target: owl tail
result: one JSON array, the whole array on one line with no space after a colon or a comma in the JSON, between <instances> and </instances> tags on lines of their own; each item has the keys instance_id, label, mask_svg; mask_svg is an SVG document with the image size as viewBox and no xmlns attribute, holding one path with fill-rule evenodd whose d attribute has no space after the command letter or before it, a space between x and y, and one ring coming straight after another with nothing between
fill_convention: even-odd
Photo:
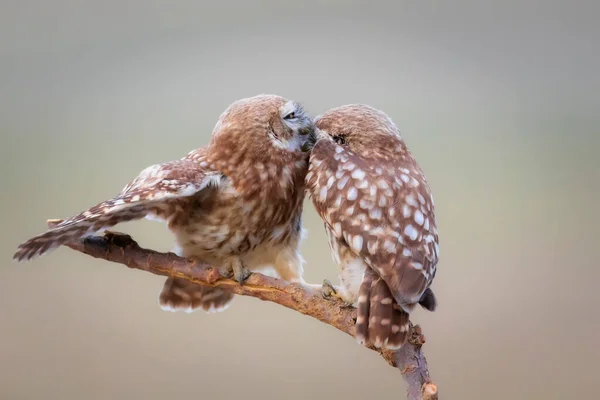
<instances>
[{"instance_id":1,"label":"owl tail","mask_svg":"<svg viewBox=\"0 0 600 400\"><path fill-rule=\"evenodd\" d=\"M159 303L162 309L166 311L181 311L192 312L201 309L207 312L217 312L225 310L230 304L233 298L233 294L218 288L207 287L196 284L185 279L168 277L159 296Z\"/></svg>"},{"instance_id":2,"label":"owl tail","mask_svg":"<svg viewBox=\"0 0 600 400\"><path fill-rule=\"evenodd\" d=\"M359 298L357 307L356 340L363 345L371 344L378 348L384 348L392 350L397 350L406 342L409 329L409 314L397 306L386 283L371 271L367 270L359 291Z\"/></svg>"}]
</instances>

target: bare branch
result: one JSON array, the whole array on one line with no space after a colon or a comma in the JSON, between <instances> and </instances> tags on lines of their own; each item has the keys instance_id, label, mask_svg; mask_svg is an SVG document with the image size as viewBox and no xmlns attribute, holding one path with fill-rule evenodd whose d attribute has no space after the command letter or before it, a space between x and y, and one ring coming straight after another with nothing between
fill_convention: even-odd
<instances>
[{"instance_id":1,"label":"bare branch","mask_svg":"<svg viewBox=\"0 0 600 400\"><path fill-rule=\"evenodd\" d=\"M125 265L131 268L147 271L153 274L183 278L201 285L215 287L240 295L250 296L266 301L273 302L317 319L354 337L356 309L345 307L341 301L334 299L324 299L320 291L297 283L292 283L253 272L242 285L231 279L223 278L218 270L197 260L181 258L172 253L161 253L140 247L129 235L106 231L104 236L93 236L67 244L67 247L94 257ZM378 352L390 365L399 369L408 386L408 400L434 400L438 398L436 385L431 382L426 361L421 347L426 342L419 325L411 327L410 341L397 352L385 351L370 347L370 349ZM53 226L61 220L48 220L48 226Z\"/></svg>"}]
</instances>

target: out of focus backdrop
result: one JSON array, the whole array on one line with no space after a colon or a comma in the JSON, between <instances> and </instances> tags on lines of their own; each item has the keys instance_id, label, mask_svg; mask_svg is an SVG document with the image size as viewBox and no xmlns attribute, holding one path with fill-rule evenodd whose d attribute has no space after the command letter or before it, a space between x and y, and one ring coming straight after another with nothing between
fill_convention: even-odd
<instances>
[{"instance_id":1,"label":"out of focus backdrop","mask_svg":"<svg viewBox=\"0 0 600 400\"><path fill-rule=\"evenodd\" d=\"M440 304L437 312L416 311L412 320L422 326L428 339L425 350L433 377L445 399L553 399L592 398L597 394L600 325L597 250L600 244L598 200L600 193L600 66L598 8L593 2L369 1L221 1L217 2L136 0L127 1L5 0L0 5L0 140L2 183L0 262L0 398L5 399L364 399L402 399L404 384L397 372L348 336L317 321L281 307L250 298L237 298L226 312L214 315L162 312L156 300L164 279L63 249L28 264L11 263L17 244L45 229L45 219L67 217L113 195L146 166L186 155L189 150L206 144L219 114L234 100L262 93L275 93L301 102L313 116L339 105L361 102L380 108L392 116L428 176L435 196L441 239L441 258L434 286ZM307 199L304 223L310 234L303 245L307 280L337 279L321 222ZM143 221L119 226L146 247L170 251L173 241L164 225Z\"/></svg>"}]
</instances>

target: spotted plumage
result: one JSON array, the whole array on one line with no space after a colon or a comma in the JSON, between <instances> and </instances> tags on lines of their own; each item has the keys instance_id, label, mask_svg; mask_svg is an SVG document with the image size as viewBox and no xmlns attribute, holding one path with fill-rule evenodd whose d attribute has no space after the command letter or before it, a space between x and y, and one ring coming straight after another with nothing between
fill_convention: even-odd
<instances>
[{"instance_id":1,"label":"spotted plumage","mask_svg":"<svg viewBox=\"0 0 600 400\"><path fill-rule=\"evenodd\" d=\"M126 221L144 218L165 221L177 240L175 252L182 256L198 258L221 268L224 274L232 274L242 282L248 271L259 271L270 267L283 279L303 282L303 260L298 250L302 234L301 217L305 187L304 180L308 167L308 143L314 132L314 124L299 104L274 95L260 95L233 103L219 118L208 146L192 151L182 159L155 165L145 169L116 196L64 221L20 245L14 257L17 261L25 261L48 252L60 245ZM178 278L168 278L159 296L160 305L165 309L193 311L198 308L214 311L226 308L233 296L217 288L205 288Z\"/></svg>"},{"instance_id":2,"label":"spotted plumage","mask_svg":"<svg viewBox=\"0 0 600 400\"><path fill-rule=\"evenodd\" d=\"M341 286L336 289L344 300L357 306L356 338L362 343L371 343L377 347L398 348L406 341L409 325L409 314L418 303L430 310L435 309L436 301L430 286L435 276L439 253L438 235L433 200L426 177L402 139L397 127L385 113L365 105L349 105L330 110L316 120L317 139L311 154L309 171L306 178L308 191L316 208L324 223L333 257L337 265Z\"/></svg>"}]
</instances>

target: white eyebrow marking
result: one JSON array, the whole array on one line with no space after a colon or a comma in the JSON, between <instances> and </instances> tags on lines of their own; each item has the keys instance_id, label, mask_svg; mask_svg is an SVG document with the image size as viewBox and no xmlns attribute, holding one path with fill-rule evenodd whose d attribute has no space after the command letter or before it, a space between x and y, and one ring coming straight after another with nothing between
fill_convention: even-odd
<instances>
[{"instance_id":1,"label":"white eyebrow marking","mask_svg":"<svg viewBox=\"0 0 600 400\"><path fill-rule=\"evenodd\" d=\"M280 115L282 118L286 116L288 114L292 112L296 111L296 104L292 101L290 100L280 108Z\"/></svg>"}]
</instances>

